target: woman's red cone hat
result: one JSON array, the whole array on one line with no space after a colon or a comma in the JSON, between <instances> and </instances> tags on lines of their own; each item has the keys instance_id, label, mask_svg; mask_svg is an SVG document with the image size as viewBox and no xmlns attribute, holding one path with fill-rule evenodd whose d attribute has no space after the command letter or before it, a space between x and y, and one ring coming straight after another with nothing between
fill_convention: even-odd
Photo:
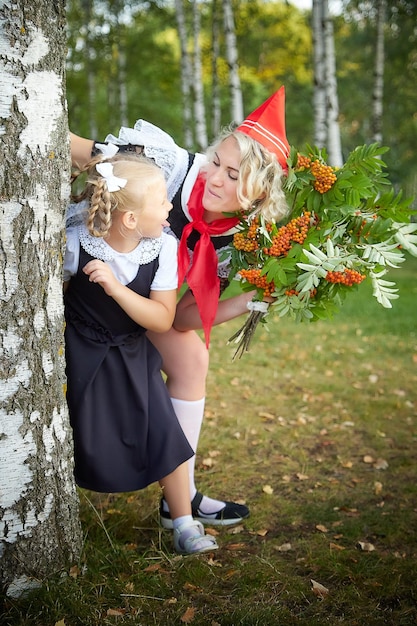
<instances>
[{"instance_id":1,"label":"woman's red cone hat","mask_svg":"<svg viewBox=\"0 0 417 626\"><path fill-rule=\"evenodd\" d=\"M285 171L288 169L286 161L289 155L289 144L286 137L285 124L285 89L283 85L279 90L272 95L267 100L248 116L236 130L246 134L258 142L271 152L276 155L279 162Z\"/></svg>"}]
</instances>

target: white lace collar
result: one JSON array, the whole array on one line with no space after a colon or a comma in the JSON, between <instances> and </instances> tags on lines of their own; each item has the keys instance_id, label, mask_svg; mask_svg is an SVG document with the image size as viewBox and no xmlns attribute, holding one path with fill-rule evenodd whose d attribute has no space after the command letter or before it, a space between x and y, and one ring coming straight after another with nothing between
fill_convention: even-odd
<instances>
[{"instance_id":1,"label":"white lace collar","mask_svg":"<svg viewBox=\"0 0 417 626\"><path fill-rule=\"evenodd\" d=\"M79 225L79 238L82 248L90 255L100 260L107 262L112 262L118 257L122 256L127 260L138 265L144 265L149 263L159 256L162 246L162 235L158 238L143 238L139 243L135 249L128 253L119 253L110 246L100 237L95 237L90 234L85 225Z\"/></svg>"}]
</instances>

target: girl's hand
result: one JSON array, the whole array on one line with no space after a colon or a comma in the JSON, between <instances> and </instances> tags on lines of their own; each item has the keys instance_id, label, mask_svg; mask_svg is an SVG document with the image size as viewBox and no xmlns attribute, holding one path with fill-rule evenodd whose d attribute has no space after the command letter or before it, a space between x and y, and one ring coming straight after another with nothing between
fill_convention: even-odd
<instances>
[{"instance_id":1,"label":"girl's hand","mask_svg":"<svg viewBox=\"0 0 417 626\"><path fill-rule=\"evenodd\" d=\"M89 276L89 282L98 283L104 290L107 295L113 297L120 286L119 282L115 277L109 265L102 261L96 259L87 263L83 268L84 273Z\"/></svg>"}]
</instances>

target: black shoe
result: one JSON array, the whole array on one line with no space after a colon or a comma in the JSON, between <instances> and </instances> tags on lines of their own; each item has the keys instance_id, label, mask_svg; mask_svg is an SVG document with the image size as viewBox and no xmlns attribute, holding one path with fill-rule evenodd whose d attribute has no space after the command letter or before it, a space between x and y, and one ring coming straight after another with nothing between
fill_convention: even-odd
<instances>
[{"instance_id":1,"label":"black shoe","mask_svg":"<svg viewBox=\"0 0 417 626\"><path fill-rule=\"evenodd\" d=\"M204 495L197 491L195 496L191 503L192 513L192 517L203 524L225 526L234 525L239 523L249 516L250 513L248 507L234 502L225 501L225 507L216 513L205 513L198 508ZM163 505L163 499L161 499L160 506L160 523L163 528L172 529L173 525L170 513L164 510Z\"/></svg>"}]
</instances>

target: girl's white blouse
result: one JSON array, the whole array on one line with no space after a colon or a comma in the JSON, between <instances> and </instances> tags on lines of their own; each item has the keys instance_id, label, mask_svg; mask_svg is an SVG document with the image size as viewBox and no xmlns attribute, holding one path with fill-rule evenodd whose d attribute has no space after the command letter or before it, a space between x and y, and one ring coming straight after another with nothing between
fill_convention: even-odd
<instances>
[{"instance_id":1,"label":"girl's white blouse","mask_svg":"<svg viewBox=\"0 0 417 626\"><path fill-rule=\"evenodd\" d=\"M128 253L120 253L113 249L101 238L90 235L85 225L76 225L67 228L66 235L66 249L64 261L64 282L68 281L78 270L80 241L84 250L90 255L107 263L111 268L117 280L124 285L129 284L137 275L139 267L150 262L159 256L159 265L151 286L152 291L167 291L177 289L178 285L177 268L177 241L175 237L163 232L160 238L143 238L134 250Z\"/></svg>"}]
</instances>

